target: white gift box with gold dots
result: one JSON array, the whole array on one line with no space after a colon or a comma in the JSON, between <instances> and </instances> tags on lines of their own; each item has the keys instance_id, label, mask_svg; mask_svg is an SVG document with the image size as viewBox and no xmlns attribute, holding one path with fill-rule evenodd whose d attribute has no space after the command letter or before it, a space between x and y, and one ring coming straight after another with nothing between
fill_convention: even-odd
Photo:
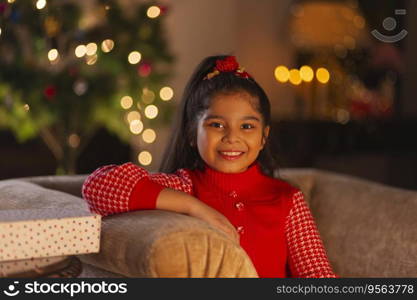
<instances>
[{"instance_id":1,"label":"white gift box with gold dots","mask_svg":"<svg viewBox=\"0 0 417 300\"><path fill-rule=\"evenodd\" d=\"M66 209L47 208L41 209L4 210L0 211L0 262L12 261L17 260L68 255L75 255L99 252L100 245L101 215L94 215L87 212L75 214L65 210Z\"/></svg>"}]
</instances>

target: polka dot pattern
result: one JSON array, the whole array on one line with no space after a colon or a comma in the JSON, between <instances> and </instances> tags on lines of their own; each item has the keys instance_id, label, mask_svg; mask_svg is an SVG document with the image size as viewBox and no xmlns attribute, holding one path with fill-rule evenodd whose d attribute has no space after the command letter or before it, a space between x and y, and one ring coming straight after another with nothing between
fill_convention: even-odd
<instances>
[{"instance_id":1,"label":"polka dot pattern","mask_svg":"<svg viewBox=\"0 0 417 300\"><path fill-rule=\"evenodd\" d=\"M99 251L100 242L101 216L97 215L90 215L88 216L61 218L39 219L23 221L0 221L0 261L8 261L46 257L51 257L65 255L74 255L90 253L95 253Z\"/></svg>"}]
</instances>

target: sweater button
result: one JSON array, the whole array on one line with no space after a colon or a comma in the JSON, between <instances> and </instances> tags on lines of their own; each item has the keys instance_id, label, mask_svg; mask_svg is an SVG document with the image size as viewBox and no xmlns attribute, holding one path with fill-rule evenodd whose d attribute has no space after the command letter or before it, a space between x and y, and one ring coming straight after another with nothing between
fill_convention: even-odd
<instances>
[{"instance_id":1,"label":"sweater button","mask_svg":"<svg viewBox=\"0 0 417 300\"><path fill-rule=\"evenodd\" d=\"M234 190L230 192L229 195L229 196L233 198L237 198L238 194L237 196L236 190L235 192Z\"/></svg>"},{"instance_id":2,"label":"sweater button","mask_svg":"<svg viewBox=\"0 0 417 300\"><path fill-rule=\"evenodd\" d=\"M235 205L235 206L238 211L243 211L244 209L244 205L245 207L244 203L240 202L237 202Z\"/></svg>"},{"instance_id":3,"label":"sweater button","mask_svg":"<svg viewBox=\"0 0 417 300\"><path fill-rule=\"evenodd\" d=\"M244 232L244 227L243 226L239 226L235 229L237 229L238 234L243 234Z\"/></svg>"}]
</instances>

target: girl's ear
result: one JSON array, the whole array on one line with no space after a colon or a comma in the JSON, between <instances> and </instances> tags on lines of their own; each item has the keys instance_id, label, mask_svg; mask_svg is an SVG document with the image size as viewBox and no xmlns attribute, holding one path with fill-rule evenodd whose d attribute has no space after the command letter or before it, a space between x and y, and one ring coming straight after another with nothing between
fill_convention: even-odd
<instances>
[{"instance_id":1,"label":"girl's ear","mask_svg":"<svg viewBox=\"0 0 417 300\"><path fill-rule=\"evenodd\" d=\"M263 132L262 143L262 148L263 148L266 142L269 135L270 130L270 126L269 125L265 127Z\"/></svg>"}]
</instances>

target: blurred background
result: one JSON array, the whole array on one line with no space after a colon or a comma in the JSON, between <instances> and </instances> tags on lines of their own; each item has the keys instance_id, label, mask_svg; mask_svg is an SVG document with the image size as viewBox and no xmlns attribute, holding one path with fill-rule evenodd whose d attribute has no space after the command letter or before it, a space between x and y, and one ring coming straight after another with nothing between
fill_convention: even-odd
<instances>
[{"instance_id":1,"label":"blurred background","mask_svg":"<svg viewBox=\"0 0 417 300\"><path fill-rule=\"evenodd\" d=\"M417 142L413 134L417 129L417 2L402 0L393 1L367 0L303 0L163 0L159 1L129 0L0 0L0 179L51 174L86 174L105 164L118 164L131 161L157 172L184 87L195 66L207 55L226 54L236 55L239 62L264 88L270 98L273 116L271 139L282 168L317 168L352 175L403 188L417 189Z\"/></svg>"}]
</instances>

